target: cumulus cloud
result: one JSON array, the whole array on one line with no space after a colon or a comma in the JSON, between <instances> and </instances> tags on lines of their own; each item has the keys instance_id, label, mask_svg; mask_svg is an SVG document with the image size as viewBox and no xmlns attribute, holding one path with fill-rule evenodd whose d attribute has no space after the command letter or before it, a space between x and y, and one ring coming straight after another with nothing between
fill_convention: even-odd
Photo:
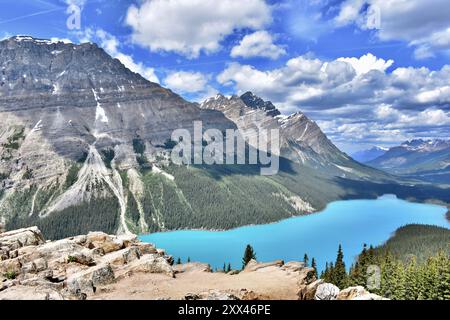
<instances>
[{"instance_id":1,"label":"cumulus cloud","mask_svg":"<svg viewBox=\"0 0 450 320\"><path fill-rule=\"evenodd\" d=\"M358 75L364 74L372 70L376 70L384 72L395 63L391 60L385 61L384 59L378 58L373 55L369 53L359 58L340 58L337 60L349 63L355 70Z\"/></svg>"},{"instance_id":2,"label":"cumulus cloud","mask_svg":"<svg viewBox=\"0 0 450 320\"><path fill-rule=\"evenodd\" d=\"M261 29L271 21L271 9L264 0L223 0L219 1L213 0L143 0L138 6L132 5L127 11L126 22L132 29L132 40L152 51L171 51L192 58L198 57L201 52L210 53L217 51L221 46L221 41L236 30L247 28L255 30Z\"/></svg>"},{"instance_id":3,"label":"cumulus cloud","mask_svg":"<svg viewBox=\"0 0 450 320\"><path fill-rule=\"evenodd\" d=\"M341 5L340 10L338 14L335 18L335 23L339 26L344 26L359 20L361 18L361 14L360 13L366 1L364 0L345 0Z\"/></svg>"},{"instance_id":4,"label":"cumulus cloud","mask_svg":"<svg viewBox=\"0 0 450 320\"><path fill-rule=\"evenodd\" d=\"M285 114L301 109L319 122L335 141L359 138L376 142L392 139L411 138L419 131L424 135L439 136L443 134L444 126L448 130L450 126L450 66L444 66L441 70L433 71L426 68L398 68L388 73L389 68L393 66L393 61L378 58L371 54L356 58L341 58L331 61L325 61L309 56L301 56L291 59L281 68L262 71L252 66L232 63L217 77L217 81L223 85L232 86L238 92L252 91L266 99L272 100Z\"/></svg>"},{"instance_id":5,"label":"cumulus cloud","mask_svg":"<svg viewBox=\"0 0 450 320\"><path fill-rule=\"evenodd\" d=\"M174 72L169 74L164 80L164 84L173 90L177 92L184 93L195 93L206 90L205 89L207 85L208 81L205 75L199 72L189 72L182 71L178 72Z\"/></svg>"},{"instance_id":6,"label":"cumulus cloud","mask_svg":"<svg viewBox=\"0 0 450 320\"><path fill-rule=\"evenodd\" d=\"M117 38L113 35L101 29L94 30L87 28L83 33L79 35L81 42L86 42L96 40L101 47L110 55L114 58L118 59L122 64L133 72L138 73L145 78L150 81L157 83L159 83L159 80L155 73L154 68L147 67L141 62L136 62L132 56L125 54L119 50L119 42Z\"/></svg>"},{"instance_id":7,"label":"cumulus cloud","mask_svg":"<svg viewBox=\"0 0 450 320\"><path fill-rule=\"evenodd\" d=\"M337 26L342 26L350 24L355 24L362 29L376 29L379 39L385 41L399 40L404 41L415 47L415 58L422 59L432 57L436 51L450 51L450 10L447 10L449 4L447 0L410 0L406 1L400 0L346 0L341 4L339 12L334 21Z\"/></svg>"},{"instance_id":8,"label":"cumulus cloud","mask_svg":"<svg viewBox=\"0 0 450 320\"><path fill-rule=\"evenodd\" d=\"M168 74L163 81L164 85L179 94L184 96L188 99L195 102L202 102L208 98L217 94L218 90L208 83L211 79L211 75L206 75L200 72L178 71L174 71L168 73Z\"/></svg>"},{"instance_id":9,"label":"cumulus cloud","mask_svg":"<svg viewBox=\"0 0 450 320\"><path fill-rule=\"evenodd\" d=\"M266 31L258 31L248 35L247 35L240 41L239 45L232 48L231 55L233 57L241 57L245 58L258 57L262 57L269 58L274 60L279 58L281 56L286 54L286 50L279 46L278 46L273 43L274 39L270 33Z\"/></svg>"}]
</instances>

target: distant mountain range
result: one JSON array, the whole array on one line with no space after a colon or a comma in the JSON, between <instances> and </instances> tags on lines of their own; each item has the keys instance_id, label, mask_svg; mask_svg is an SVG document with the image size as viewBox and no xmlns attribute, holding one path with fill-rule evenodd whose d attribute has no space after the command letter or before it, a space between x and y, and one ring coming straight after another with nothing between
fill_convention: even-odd
<instances>
[{"instance_id":1,"label":"distant mountain range","mask_svg":"<svg viewBox=\"0 0 450 320\"><path fill-rule=\"evenodd\" d=\"M266 223L319 210L335 199L372 198L385 193L422 200L437 199L450 202L450 193L444 189L420 186L357 162L338 149L313 121L300 112L283 118L274 105L248 92L241 96L226 97L218 95L200 104L190 103L172 92L133 73L95 44L87 43L78 45L20 36L0 41L0 223L10 230L37 224L47 238L56 239L96 230L111 233L138 233L189 228L226 229L248 224ZM215 128L223 131L237 128L242 132L255 128L275 128L281 131L281 167L278 175L261 177L258 165L175 166L170 160L171 147L170 142L172 130L183 128L193 132L193 121L202 121L204 129Z\"/></svg>"},{"instance_id":2,"label":"distant mountain range","mask_svg":"<svg viewBox=\"0 0 450 320\"><path fill-rule=\"evenodd\" d=\"M369 149L359 151L352 154L351 157L355 160L362 163L365 163L375 159L385 154L389 149L389 148L375 146Z\"/></svg>"},{"instance_id":3,"label":"distant mountain range","mask_svg":"<svg viewBox=\"0 0 450 320\"><path fill-rule=\"evenodd\" d=\"M444 140L440 139L432 140L426 140L419 139L406 142L399 146L391 148L382 155L365 163L371 166L395 174L422 179L429 182L446 183L450 184L450 140Z\"/></svg>"}]
</instances>

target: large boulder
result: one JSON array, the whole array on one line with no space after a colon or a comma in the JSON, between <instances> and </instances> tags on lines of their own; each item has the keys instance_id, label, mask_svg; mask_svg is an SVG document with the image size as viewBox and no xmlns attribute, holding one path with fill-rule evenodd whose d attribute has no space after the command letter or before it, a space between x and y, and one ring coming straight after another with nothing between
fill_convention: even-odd
<instances>
[{"instance_id":1,"label":"large boulder","mask_svg":"<svg viewBox=\"0 0 450 320\"><path fill-rule=\"evenodd\" d=\"M123 243L125 247L129 247L138 242L138 238L136 235L132 234L123 234L125 235L121 235L117 236L118 239L123 242Z\"/></svg>"},{"instance_id":2,"label":"large boulder","mask_svg":"<svg viewBox=\"0 0 450 320\"><path fill-rule=\"evenodd\" d=\"M11 251L19 248L26 246L34 246L39 245L44 243L45 241L40 230L36 227L27 228L6 232L0 234L0 247L9 247Z\"/></svg>"},{"instance_id":3,"label":"large boulder","mask_svg":"<svg viewBox=\"0 0 450 320\"><path fill-rule=\"evenodd\" d=\"M164 258L157 255L146 255L138 260L133 262L130 266L130 271L133 272L156 273L160 273L165 274L171 277L174 277L174 271L171 265Z\"/></svg>"},{"instance_id":4,"label":"large boulder","mask_svg":"<svg viewBox=\"0 0 450 320\"><path fill-rule=\"evenodd\" d=\"M103 256L101 260L110 264L114 266L122 266L130 263L141 258L141 253L138 247L134 246L131 247L128 247L115 252L110 253L104 256Z\"/></svg>"},{"instance_id":5,"label":"large boulder","mask_svg":"<svg viewBox=\"0 0 450 320\"><path fill-rule=\"evenodd\" d=\"M252 272L259 271L259 270L271 267L281 267L284 265L284 261L280 260L273 261L273 262L264 263L256 262L258 261L252 259L245 267L243 271L241 272Z\"/></svg>"},{"instance_id":6,"label":"large boulder","mask_svg":"<svg viewBox=\"0 0 450 320\"><path fill-rule=\"evenodd\" d=\"M365 295L370 293L363 287L361 286L357 286L355 287L350 287L343 290L339 292L339 294L337 296L337 300L352 300L358 297L364 296Z\"/></svg>"},{"instance_id":7,"label":"large boulder","mask_svg":"<svg viewBox=\"0 0 450 320\"><path fill-rule=\"evenodd\" d=\"M108 235L102 232L90 232L87 236L86 245L91 249L97 249L105 254L123 249L125 247L124 240L120 239L120 238Z\"/></svg>"},{"instance_id":8,"label":"large boulder","mask_svg":"<svg viewBox=\"0 0 450 320\"><path fill-rule=\"evenodd\" d=\"M321 283L317 288L314 298L316 300L336 300L337 297L340 291L338 287L332 284L328 283Z\"/></svg>"},{"instance_id":9,"label":"large boulder","mask_svg":"<svg viewBox=\"0 0 450 320\"><path fill-rule=\"evenodd\" d=\"M303 285L298 294L299 298L299 300L314 300L318 286L324 283L325 282L321 279L319 279L309 284Z\"/></svg>"},{"instance_id":10,"label":"large boulder","mask_svg":"<svg viewBox=\"0 0 450 320\"><path fill-rule=\"evenodd\" d=\"M177 273L197 272L212 272L211 268L209 264L194 262L189 262L191 263L181 264L173 266L173 270Z\"/></svg>"},{"instance_id":11,"label":"large boulder","mask_svg":"<svg viewBox=\"0 0 450 320\"><path fill-rule=\"evenodd\" d=\"M355 286L357 287L350 287L345 289L341 291L340 292L337 297L337 300L386 300L386 299L382 297L375 294L373 294L367 291L364 287L360 286Z\"/></svg>"},{"instance_id":12,"label":"large boulder","mask_svg":"<svg viewBox=\"0 0 450 320\"><path fill-rule=\"evenodd\" d=\"M46 286L40 286L34 287L18 285L19 286L14 286L10 287L6 290L0 291L0 300L61 300L64 298L58 290L53 289Z\"/></svg>"},{"instance_id":13,"label":"large boulder","mask_svg":"<svg viewBox=\"0 0 450 320\"><path fill-rule=\"evenodd\" d=\"M22 267L22 265L17 257L16 259L12 259L1 261L0 262L0 274L4 275L8 275L8 277L12 278L20 274Z\"/></svg>"},{"instance_id":14,"label":"large boulder","mask_svg":"<svg viewBox=\"0 0 450 320\"><path fill-rule=\"evenodd\" d=\"M92 273L92 279L91 277L94 286L102 286L110 284L114 282L115 281L115 277L114 272L110 265L108 263L107 265L96 268Z\"/></svg>"},{"instance_id":15,"label":"large boulder","mask_svg":"<svg viewBox=\"0 0 450 320\"><path fill-rule=\"evenodd\" d=\"M136 245L139 249L142 255L151 254L158 254L158 250L155 247L155 246L149 243L137 243Z\"/></svg>"},{"instance_id":16,"label":"large boulder","mask_svg":"<svg viewBox=\"0 0 450 320\"><path fill-rule=\"evenodd\" d=\"M95 293L97 287L107 285L113 283L115 280L115 275L113 270L109 264L89 268L89 269L70 275L66 282L66 286L69 293L75 296L80 296L84 294L86 295L90 294Z\"/></svg>"},{"instance_id":17,"label":"large boulder","mask_svg":"<svg viewBox=\"0 0 450 320\"><path fill-rule=\"evenodd\" d=\"M92 252L88 249L82 249L82 250L71 254L66 257L68 263L74 262L80 264L88 266L92 266L96 265Z\"/></svg>"}]
</instances>

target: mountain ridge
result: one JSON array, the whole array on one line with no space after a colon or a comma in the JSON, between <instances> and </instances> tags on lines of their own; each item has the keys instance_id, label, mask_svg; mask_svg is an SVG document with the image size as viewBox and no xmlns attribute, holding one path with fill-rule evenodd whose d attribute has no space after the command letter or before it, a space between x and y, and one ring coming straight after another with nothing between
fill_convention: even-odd
<instances>
[{"instance_id":1,"label":"mountain ridge","mask_svg":"<svg viewBox=\"0 0 450 320\"><path fill-rule=\"evenodd\" d=\"M379 157L385 154L385 152L389 150L389 148L387 148L376 146L371 147L373 148L358 151L352 154L351 155L352 158L357 161L362 163L366 163Z\"/></svg>"},{"instance_id":2,"label":"mountain ridge","mask_svg":"<svg viewBox=\"0 0 450 320\"><path fill-rule=\"evenodd\" d=\"M376 168L387 171L392 173L420 179L431 182L444 183L450 184L450 140L440 139L426 140L420 139L417 139L404 142L400 145L389 149L386 153L379 157L366 163Z\"/></svg>"}]
</instances>

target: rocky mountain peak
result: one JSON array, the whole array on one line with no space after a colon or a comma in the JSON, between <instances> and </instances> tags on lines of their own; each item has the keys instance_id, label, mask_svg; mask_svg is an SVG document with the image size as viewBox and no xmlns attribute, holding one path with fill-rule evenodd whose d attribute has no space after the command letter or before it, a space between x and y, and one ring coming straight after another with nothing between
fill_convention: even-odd
<instances>
[{"instance_id":1,"label":"rocky mountain peak","mask_svg":"<svg viewBox=\"0 0 450 320\"><path fill-rule=\"evenodd\" d=\"M269 101L265 101L261 98L255 95L251 92L247 92L240 96L240 99L249 107L255 109L261 109L267 112L268 115L272 116L276 116L281 114L276 108L273 104L273 103Z\"/></svg>"},{"instance_id":2,"label":"rocky mountain peak","mask_svg":"<svg viewBox=\"0 0 450 320\"><path fill-rule=\"evenodd\" d=\"M206 100L201 106L202 108L222 111L226 117L235 123L242 132L250 132L250 130L271 129L279 129L281 147L284 151L284 156L294 161L300 162L304 164L308 163L313 165L334 162L344 163L351 160L339 150L325 135L317 124L300 111L294 113L286 117L282 116L275 106L269 101L265 101L251 92L247 92L239 97L234 96L230 98L226 98L221 95ZM351 162L349 166L354 165Z\"/></svg>"},{"instance_id":3,"label":"rocky mountain peak","mask_svg":"<svg viewBox=\"0 0 450 320\"><path fill-rule=\"evenodd\" d=\"M111 89L124 91L132 86L149 87L153 85L138 74L129 71L118 59L113 59L102 49L93 43L74 44L58 41L38 39L27 36L16 36L0 42L0 68L1 74L0 95L11 95L21 92L25 94L73 92L75 90L92 90Z\"/></svg>"},{"instance_id":4,"label":"rocky mountain peak","mask_svg":"<svg viewBox=\"0 0 450 320\"><path fill-rule=\"evenodd\" d=\"M412 139L414 140L407 141L401 144L400 148L404 148L411 151L416 151L431 152L443 150L449 148L450 148L450 140L448 141L441 139L432 139L428 140L420 139Z\"/></svg>"}]
</instances>

